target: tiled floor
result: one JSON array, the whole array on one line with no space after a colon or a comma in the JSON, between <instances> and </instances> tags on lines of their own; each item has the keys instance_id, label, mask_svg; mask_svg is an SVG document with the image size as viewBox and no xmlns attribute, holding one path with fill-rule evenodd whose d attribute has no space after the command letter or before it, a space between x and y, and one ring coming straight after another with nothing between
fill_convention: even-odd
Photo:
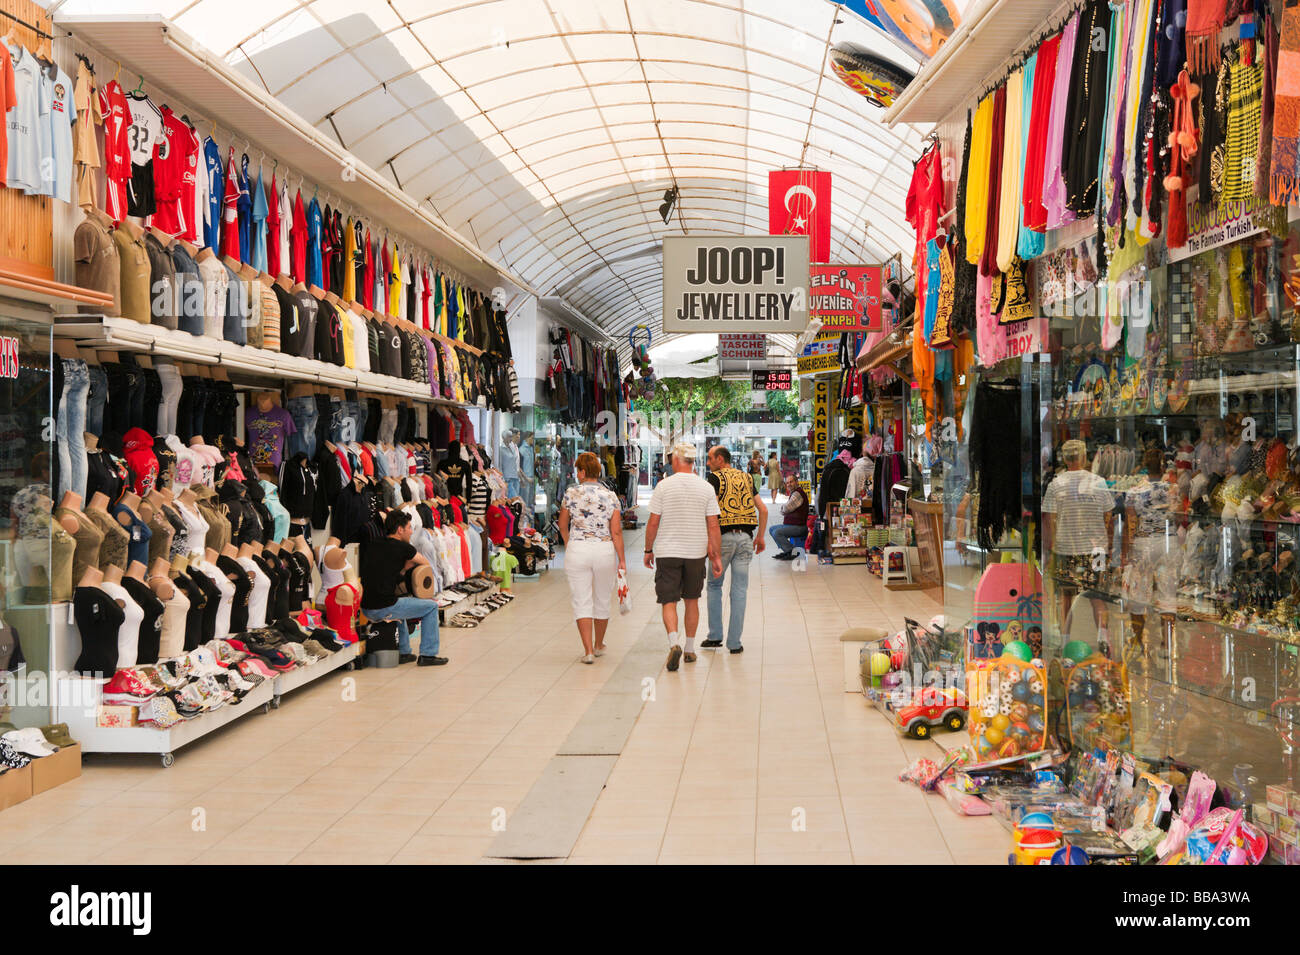
<instances>
[{"instance_id":1,"label":"tiled floor","mask_svg":"<svg viewBox=\"0 0 1300 955\"><path fill-rule=\"evenodd\" d=\"M473 631L444 630L448 668L344 671L291 695L270 715L256 713L180 752L170 770L147 758L89 756L82 778L0 814L0 848L7 863L156 862L160 843L172 862L241 863L478 862L629 647L656 613L649 571L632 569L635 612L610 622L610 652L593 666L581 665L562 570L517 585L518 600ZM958 817L938 795L927 795L895 778L911 757L935 754L934 744L903 740L859 695L843 692L839 633L849 625L900 626L903 613L925 620L940 609L921 593L889 593L861 567L812 567L801 575L763 554L751 574L744 655L701 650L699 662L675 674L659 671L648 700L568 861L578 863L714 862L899 863L999 863L1005 858L1007 836L994 820ZM639 554L639 537L629 537L628 554Z\"/></svg>"}]
</instances>

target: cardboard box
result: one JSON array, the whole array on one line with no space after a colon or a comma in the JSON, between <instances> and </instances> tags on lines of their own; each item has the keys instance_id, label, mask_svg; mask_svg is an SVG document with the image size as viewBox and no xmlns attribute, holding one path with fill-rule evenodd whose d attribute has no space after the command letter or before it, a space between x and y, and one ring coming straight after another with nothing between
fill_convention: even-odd
<instances>
[{"instance_id":1,"label":"cardboard box","mask_svg":"<svg viewBox=\"0 0 1300 955\"><path fill-rule=\"evenodd\" d=\"M1288 797L1288 802L1289 814L1293 817L1300 818L1300 792L1291 792Z\"/></svg>"},{"instance_id":2,"label":"cardboard box","mask_svg":"<svg viewBox=\"0 0 1300 955\"><path fill-rule=\"evenodd\" d=\"M1286 814L1290 812L1290 797L1296 794L1288 786L1277 784L1271 784L1266 787L1266 806L1275 813Z\"/></svg>"},{"instance_id":3,"label":"cardboard box","mask_svg":"<svg viewBox=\"0 0 1300 955\"><path fill-rule=\"evenodd\" d=\"M114 728L126 728L138 725L138 707L130 705L106 704L99 707L98 712L97 725L101 727Z\"/></svg>"},{"instance_id":4,"label":"cardboard box","mask_svg":"<svg viewBox=\"0 0 1300 955\"><path fill-rule=\"evenodd\" d=\"M61 747L57 753L33 760L31 766L33 772L32 787L33 795L45 792L80 776L81 772L81 752L79 744Z\"/></svg>"},{"instance_id":5,"label":"cardboard box","mask_svg":"<svg viewBox=\"0 0 1300 955\"><path fill-rule=\"evenodd\" d=\"M1276 831L1276 816L1274 812L1262 804L1256 803L1251 807L1251 821L1266 832L1271 833Z\"/></svg>"},{"instance_id":6,"label":"cardboard box","mask_svg":"<svg viewBox=\"0 0 1300 955\"><path fill-rule=\"evenodd\" d=\"M25 801L32 796L32 769L30 765L19 769L10 769L0 775L0 811Z\"/></svg>"}]
</instances>

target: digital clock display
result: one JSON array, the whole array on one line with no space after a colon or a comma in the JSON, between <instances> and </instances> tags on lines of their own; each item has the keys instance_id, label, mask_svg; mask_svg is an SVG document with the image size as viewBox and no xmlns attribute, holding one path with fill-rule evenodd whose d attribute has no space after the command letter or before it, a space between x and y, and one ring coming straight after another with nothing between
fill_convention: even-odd
<instances>
[{"instance_id":1,"label":"digital clock display","mask_svg":"<svg viewBox=\"0 0 1300 955\"><path fill-rule=\"evenodd\" d=\"M752 391L792 391L792 373L787 370L757 370L752 372Z\"/></svg>"}]
</instances>

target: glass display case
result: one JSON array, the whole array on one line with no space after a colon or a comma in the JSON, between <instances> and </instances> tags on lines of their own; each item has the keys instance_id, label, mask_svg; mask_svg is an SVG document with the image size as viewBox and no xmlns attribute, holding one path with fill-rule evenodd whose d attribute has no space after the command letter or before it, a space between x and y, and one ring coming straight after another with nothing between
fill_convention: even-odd
<instances>
[{"instance_id":1,"label":"glass display case","mask_svg":"<svg viewBox=\"0 0 1300 955\"><path fill-rule=\"evenodd\" d=\"M1063 274L1071 286L1090 250L1083 246L1038 269L1040 303L1052 316L1051 414L1044 419L1043 511L1053 510L1043 534L1045 658L1078 660L1097 655L1111 662L1129 686L1133 753L1152 763L1174 762L1206 771L1225 787L1247 788L1295 779L1293 718L1300 713L1300 569L1300 458L1296 424L1300 408L1300 334L1293 303L1300 301L1300 249L1295 228L1285 237L1264 232L1172 262L1144 261L1128 273L1130 286L1101 290L1111 298L1089 319L1077 306L1097 294L1077 284L1063 302L1057 283Z\"/></svg>"}]
</instances>

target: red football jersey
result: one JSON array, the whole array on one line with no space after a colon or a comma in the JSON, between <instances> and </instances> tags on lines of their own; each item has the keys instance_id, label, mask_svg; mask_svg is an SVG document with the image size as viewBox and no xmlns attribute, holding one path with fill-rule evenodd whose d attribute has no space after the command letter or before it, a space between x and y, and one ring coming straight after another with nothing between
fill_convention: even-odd
<instances>
[{"instance_id":1,"label":"red football jersey","mask_svg":"<svg viewBox=\"0 0 1300 955\"><path fill-rule=\"evenodd\" d=\"M130 107L120 83L114 80L98 89L100 111L104 120L104 167L107 185L105 210L115 222L120 222L126 215L126 187L131 178L132 171L129 130L133 123Z\"/></svg>"},{"instance_id":2,"label":"red football jersey","mask_svg":"<svg viewBox=\"0 0 1300 955\"><path fill-rule=\"evenodd\" d=\"M240 191L238 171L232 147L229 151L224 193L221 254L237 260L241 260L241 252L238 217L238 204Z\"/></svg>"},{"instance_id":3,"label":"red football jersey","mask_svg":"<svg viewBox=\"0 0 1300 955\"><path fill-rule=\"evenodd\" d=\"M171 236L190 235L185 208L193 210L194 166L197 155L197 147L192 132L168 106L161 109L163 120L161 133L155 144L153 158L153 172L156 207L152 222L155 227ZM183 209L182 200L186 193L184 186L187 170L190 178L189 205Z\"/></svg>"},{"instance_id":4,"label":"red football jersey","mask_svg":"<svg viewBox=\"0 0 1300 955\"><path fill-rule=\"evenodd\" d=\"M280 212L278 204L278 190L274 172L269 192L266 197L268 210L267 215L267 271L272 277L281 274L279 234L280 220Z\"/></svg>"},{"instance_id":5,"label":"red football jersey","mask_svg":"<svg viewBox=\"0 0 1300 955\"><path fill-rule=\"evenodd\" d=\"M292 269L292 276L297 283L305 283L307 274L306 262L307 256L308 231L300 189L296 194L293 207L291 233Z\"/></svg>"}]
</instances>

